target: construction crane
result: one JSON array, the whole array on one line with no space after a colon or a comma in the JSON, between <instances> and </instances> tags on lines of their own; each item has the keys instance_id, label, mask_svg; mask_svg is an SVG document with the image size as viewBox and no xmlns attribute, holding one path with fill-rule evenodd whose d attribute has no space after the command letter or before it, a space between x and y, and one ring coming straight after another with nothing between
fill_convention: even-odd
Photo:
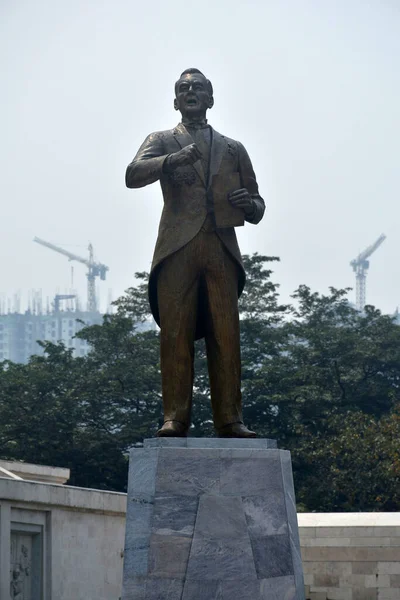
<instances>
[{"instance_id":1,"label":"construction crane","mask_svg":"<svg viewBox=\"0 0 400 600\"><path fill-rule=\"evenodd\" d=\"M67 257L71 261L77 261L83 263L88 267L87 278L88 282L87 295L87 310L94 313L97 309L95 286L95 278L99 276L101 280L105 280L107 271L109 270L109 267L103 264L94 261L93 248L92 244L90 242L88 247L89 253L89 259L81 257L51 243L45 241L37 237L35 237L33 241L57 252Z\"/></svg>"},{"instance_id":2,"label":"construction crane","mask_svg":"<svg viewBox=\"0 0 400 600\"><path fill-rule=\"evenodd\" d=\"M54 312L56 313L60 312L60 307L61 301L65 300L69 300L76 299L76 295L74 294L57 294L55 297L53 305L54 305Z\"/></svg>"},{"instance_id":3,"label":"construction crane","mask_svg":"<svg viewBox=\"0 0 400 600\"><path fill-rule=\"evenodd\" d=\"M351 261L350 264L356 274L356 309L362 312L366 304L366 277L369 266L369 262L367 259L373 254L386 238L386 234L382 234L374 243L359 254L357 258Z\"/></svg>"}]
</instances>

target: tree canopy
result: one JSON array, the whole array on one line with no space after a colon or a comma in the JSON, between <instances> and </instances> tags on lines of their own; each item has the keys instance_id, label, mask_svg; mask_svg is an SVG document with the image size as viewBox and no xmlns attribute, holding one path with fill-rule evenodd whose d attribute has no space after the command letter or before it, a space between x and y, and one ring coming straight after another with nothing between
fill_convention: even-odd
<instances>
[{"instance_id":1,"label":"tree canopy","mask_svg":"<svg viewBox=\"0 0 400 600\"><path fill-rule=\"evenodd\" d=\"M272 267L277 258L255 255L244 257L248 283L240 300L243 404L246 423L261 436L277 438L279 447L291 450L299 510L318 511L400 510L400 458L398 446L400 435L400 328L391 317L369 305L361 315L348 301L348 291L331 288L326 295L315 292L302 285L293 293L293 305L280 304L278 285L272 281ZM141 328L150 318L147 296L147 273L136 273L137 283L115 302L115 313L104 316L102 324L85 327L77 335L90 343L89 356L76 358L61 344L43 343L45 355L32 357L27 365L0 362L0 454L1 458L70 467L72 474L70 484L122 491L126 489L128 448L141 444L144 438L154 436L162 418L158 330ZM194 436L214 436L212 421L204 343L196 342L193 424L190 434Z\"/></svg>"}]
</instances>

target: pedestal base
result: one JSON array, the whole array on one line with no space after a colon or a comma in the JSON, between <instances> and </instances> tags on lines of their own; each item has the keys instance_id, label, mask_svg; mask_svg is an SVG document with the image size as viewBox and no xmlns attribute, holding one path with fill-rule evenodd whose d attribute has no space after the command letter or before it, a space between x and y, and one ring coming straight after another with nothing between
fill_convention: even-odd
<instances>
[{"instance_id":1,"label":"pedestal base","mask_svg":"<svg viewBox=\"0 0 400 600\"><path fill-rule=\"evenodd\" d=\"M130 459L123 590L122 600L267 600L304 600L304 589L290 455L288 451L276 449L276 441L263 439L159 438L145 441L144 448L131 450Z\"/></svg>"}]
</instances>

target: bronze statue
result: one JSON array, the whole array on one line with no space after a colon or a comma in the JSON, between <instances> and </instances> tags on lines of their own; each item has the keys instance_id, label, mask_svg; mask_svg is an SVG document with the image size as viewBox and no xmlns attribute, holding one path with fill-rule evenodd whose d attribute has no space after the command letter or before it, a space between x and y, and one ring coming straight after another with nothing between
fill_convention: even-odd
<instances>
[{"instance_id":1,"label":"bronze statue","mask_svg":"<svg viewBox=\"0 0 400 600\"><path fill-rule=\"evenodd\" d=\"M190 425L194 368L194 340L205 336L214 424L219 437L256 437L243 423L241 400L241 372L238 299L245 284L245 274L234 228L247 222L257 224L263 217L265 204L258 192L258 187L250 159L242 144L220 134L207 124L206 113L214 104L212 83L197 69L191 68L184 71L175 85L174 107L181 112L182 121L175 129L153 133L147 137L126 172L126 185L130 188L139 188L159 180L165 198L149 281L149 296L152 313L161 330L161 364L164 423L157 436L186 436Z\"/></svg>"}]
</instances>

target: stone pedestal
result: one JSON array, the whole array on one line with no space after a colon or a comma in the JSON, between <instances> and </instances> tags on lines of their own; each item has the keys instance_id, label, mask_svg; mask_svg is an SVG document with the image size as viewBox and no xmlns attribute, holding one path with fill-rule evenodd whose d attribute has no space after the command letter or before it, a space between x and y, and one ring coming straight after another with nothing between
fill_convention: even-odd
<instances>
[{"instance_id":1,"label":"stone pedestal","mask_svg":"<svg viewBox=\"0 0 400 600\"><path fill-rule=\"evenodd\" d=\"M290 453L276 448L275 440L257 439L252 440L197 438L159 438L145 441L144 448L131 450L130 460L124 568L123 600L276 600L304 600L304 591Z\"/></svg>"}]
</instances>

